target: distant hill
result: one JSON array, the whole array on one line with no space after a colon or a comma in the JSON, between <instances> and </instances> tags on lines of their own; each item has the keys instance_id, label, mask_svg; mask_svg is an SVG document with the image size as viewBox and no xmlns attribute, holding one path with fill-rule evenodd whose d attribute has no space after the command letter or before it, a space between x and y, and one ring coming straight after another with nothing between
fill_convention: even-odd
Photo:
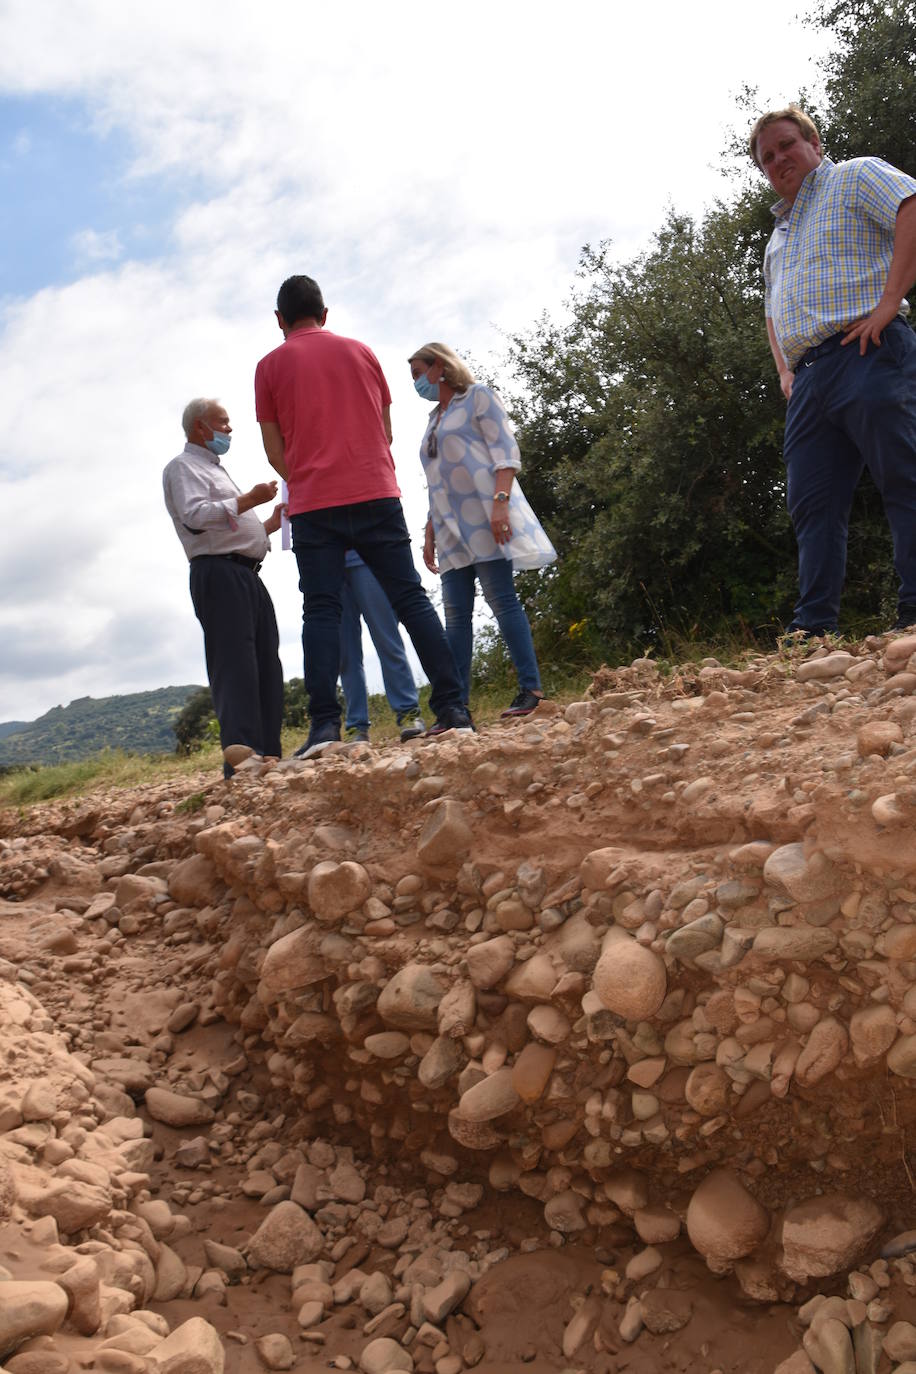
<instances>
[{"instance_id":1,"label":"distant hill","mask_svg":"<svg viewBox=\"0 0 916 1374\"><path fill-rule=\"evenodd\" d=\"M44 764L78 760L106 748L119 749L133 753L172 753L177 745L171 724L191 694L199 689L194 685L185 685L126 695L97 699L86 697L74 700L66 707L56 706L35 721L0 723L0 765L39 763Z\"/></svg>"}]
</instances>

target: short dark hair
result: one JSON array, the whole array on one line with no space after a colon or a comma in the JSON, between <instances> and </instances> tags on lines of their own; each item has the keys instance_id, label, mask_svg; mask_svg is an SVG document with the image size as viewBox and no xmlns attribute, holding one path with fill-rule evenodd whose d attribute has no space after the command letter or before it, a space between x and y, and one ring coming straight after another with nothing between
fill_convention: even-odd
<instances>
[{"instance_id":1,"label":"short dark hair","mask_svg":"<svg viewBox=\"0 0 916 1374\"><path fill-rule=\"evenodd\" d=\"M307 275L294 275L285 280L279 290L277 298L277 310L288 325L293 325L302 320L313 318L320 321L326 309L320 287L316 281Z\"/></svg>"}]
</instances>

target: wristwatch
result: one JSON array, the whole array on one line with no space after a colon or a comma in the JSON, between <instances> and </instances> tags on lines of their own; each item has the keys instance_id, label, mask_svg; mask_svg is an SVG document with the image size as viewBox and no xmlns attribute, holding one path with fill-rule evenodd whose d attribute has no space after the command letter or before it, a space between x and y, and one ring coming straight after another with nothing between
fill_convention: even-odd
<instances>
[{"instance_id":1,"label":"wristwatch","mask_svg":"<svg viewBox=\"0 0 916 1374\"><path fill-rule=\"evenodd\" d=\"M494 494L494 502L507 503L509 500L509 493L502 491L496 491Z\"/></svg>"}]
</instances>

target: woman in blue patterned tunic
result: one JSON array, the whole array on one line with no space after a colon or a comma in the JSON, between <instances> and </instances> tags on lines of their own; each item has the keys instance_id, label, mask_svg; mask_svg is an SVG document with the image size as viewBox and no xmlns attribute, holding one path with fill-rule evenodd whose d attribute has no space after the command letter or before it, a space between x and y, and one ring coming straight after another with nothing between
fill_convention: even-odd
<instances>
[{"instance_id":1,"label":"woman in blue patterned tunic","mask_svg":"<svg viewBox=\"0 0 916 1374\"><path fill-rule=\"evenodd\" d=\"M425 532L424 563L432 572L441 574L447 638L463 685L465 703L469 700L473 634L472 620L477 579L495 617L518 675L519 691L503 717L531 715L543 695L529 622L513 585L513 570L546 567L557 555L514 477L521 465L518 446L501 399L492 389L475 381L465 363L446 344L430 343L417 350L408 360L418 395L435 403L419 450L429 490L429 516Z\"/></svg>"}]
</instances>

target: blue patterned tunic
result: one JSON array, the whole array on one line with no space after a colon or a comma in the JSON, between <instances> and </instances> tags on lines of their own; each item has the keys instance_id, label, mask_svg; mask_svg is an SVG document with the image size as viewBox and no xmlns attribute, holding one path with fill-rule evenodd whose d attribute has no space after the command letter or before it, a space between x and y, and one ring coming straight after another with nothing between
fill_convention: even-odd
<instances>
[{"instance_id":1,"label":"blue patterned tunic","mask_svg":"<svg viewBox=\"0 0 916 1374\"><path fill-rule=\"evenodd\" d=\"M510 559L515 569L538 569L555 561L557 554L515 479L507 508L512 535L507 544L496 544L490 526L497 469L521 469L519 449L501 398L484 384L472 384L465 393L455 395L436 426L439 408L432 410L419 452L428 484L430 515L433 523L438 564L442 572L500 558ZM436 456L429 456L430 435L436 430Z\"/></svg>"}]
</instances>

